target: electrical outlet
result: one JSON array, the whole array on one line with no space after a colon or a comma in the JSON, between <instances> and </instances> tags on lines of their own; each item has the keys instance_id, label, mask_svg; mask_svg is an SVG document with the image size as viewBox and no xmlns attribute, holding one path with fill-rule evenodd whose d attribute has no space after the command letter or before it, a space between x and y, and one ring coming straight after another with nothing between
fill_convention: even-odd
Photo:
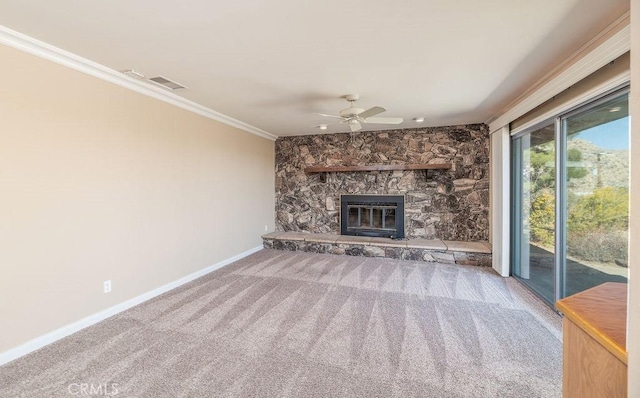
<instances>
[{"instance_id":1,"label":"electrical outlet","mask_svg":"<svg viewBox=\"0 0 640 398\"><path fill-rule=\"evenodd\" d=\"M265 225L265 229L264 227L265 232L268 232L268 225Z\"/></svg>"},{"instance_id":2,"label":"electrical outlet","mask_svg":"<svg viewBox=\"0 0 640 398\"><path fill-rule=\"evenodd\" d=\"M104 287L104 293L110 293L112 288L111 284L111 280L106 280L103 285Z\"/></svg>"}]
</instances>

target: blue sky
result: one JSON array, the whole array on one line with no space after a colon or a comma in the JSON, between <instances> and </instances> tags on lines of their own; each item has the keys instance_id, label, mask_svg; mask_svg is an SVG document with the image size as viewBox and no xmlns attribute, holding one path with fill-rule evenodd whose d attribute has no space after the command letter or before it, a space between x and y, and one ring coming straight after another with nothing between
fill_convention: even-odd
<instances>
[{"instance_id":1,"label":"blue sky","mask_svg":"<svg viewBox=\"0 0 640 398\"><path fill-rule=\"evenodd\" d=\"M601 148L614 150L629 149L629 118L625 117L614 121L591 128L574 135L575 138L577 138L590 141Z\"/></svg>"}]
</instances>

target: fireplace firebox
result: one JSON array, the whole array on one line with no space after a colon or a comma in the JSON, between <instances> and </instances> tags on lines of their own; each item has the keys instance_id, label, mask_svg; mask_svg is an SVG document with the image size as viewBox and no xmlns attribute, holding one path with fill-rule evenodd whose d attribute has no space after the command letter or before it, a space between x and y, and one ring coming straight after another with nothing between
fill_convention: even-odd
<instances>
[{"instance_id":1,"label":"fireplace firebox","mask_svg":"<svg viewBox=\"0 0 640 398\"><path fill-rule=\"evenodd\" d=\"M340 215L341 223L341 235L352 235L376 237L386 237L398 239L404 238L404 195L341 195L341 211Z\"/></svg>"}]
</instances>

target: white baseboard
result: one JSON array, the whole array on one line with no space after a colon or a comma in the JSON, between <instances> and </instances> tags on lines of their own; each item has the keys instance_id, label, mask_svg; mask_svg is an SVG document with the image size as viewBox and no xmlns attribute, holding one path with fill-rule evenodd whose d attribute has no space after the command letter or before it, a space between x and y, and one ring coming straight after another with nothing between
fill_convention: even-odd
<instances>
[{"instance_id":1,"label":"white baseboard","mask_svg":"<svg viewBox=\"0 0 640 398\"><path fill-rule=\"evenodd\" d=\"M193 273L143 294L72 323L29 341L4 353L0 354L0 366L23 356L45 346L110 317L189 282L263 249L263 246L258 246L232 257Z\"/></svg>"}]
</instances>

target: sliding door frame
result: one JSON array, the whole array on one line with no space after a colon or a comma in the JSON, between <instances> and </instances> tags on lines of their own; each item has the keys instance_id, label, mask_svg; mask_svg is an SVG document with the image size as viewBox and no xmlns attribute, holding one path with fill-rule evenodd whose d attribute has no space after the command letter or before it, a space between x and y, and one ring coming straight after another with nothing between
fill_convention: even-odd
<instances>
[{"instance_id":1,"label":"sliding door frame","mask_svg":"<svg viewBox=\"0 0 640 398\"><path fill-rule=\"evenodd\" d=\"M523 225L522 212L522 203L521 198L523 185L522 180L521 171L523 163L522 155L522 142L521 138L536 131L548 126L554 124L554 140L557 140L557 128L555 125L557 118L550 118L538 122L535 124L515 133L511 137L511 182L512 186L511 193L511 224L510 228L511 244L511 275L530 289L533 293L544 301L549 303L549 298L545 297L544 294L529 286L522 280L529 277L521 277L522 236L521 226ZM557 266L555 263L557 257L554 257L553 296L555 300L557 289L557 277L555 273ZM555 157L554 164L557 174L557 146L554 144ZM557 223L554 218L554 234L557 230ZM553 194L557 195L557 184ZM556 249L554 247L554 256L555 256ZM554 178L558 177L554 172Z\"/></svg>"},{"instance_id":2,"label":"sliding door frame","mask_svg":"<svg viewBox=\"0 0 640 398\"><path fill-rule=\"evenodd\" d=\"M555 171L555 193L556 197L555 204L555 220L554 283L554 303L563 297L566 290L566 266L565 262L566 256L566 189L565 185L566 179L566 153L567 145L564 125L567 120L561 116L557 116L554 121L555 131L556 152Z\"/></svg>"},{"instance_id":3,"label":"sliding door frame","mask_svg":"<svg viewBox=\"0 0 640 398\"><path fill-rule=\"evenodd\" d=\"M554 124L555 152L555 221L554 230L555 234L553 296L554 302L565 297L566 293L567 218L568 209L567 188L567 139L566 128L567 120L573 116L586 112L618 97L629 94L630 90L629 81L614 88L597 95L582 103L561 111L553 117L548 118L511 134L511 152L512 156L511 167L512 182L511 197L511 226L510 230L511 242L511 257L512 263L511 274L515 276L515 271L520 269L521 243L520 233L517 229L522 222L521 196L522 181L518 174L522 165L522 160L518 154L521 148L520 138L550 124ZM532 289L533 293L539 294ZM541 296L546 301L547 299Z\"/></svg>"}]
</instances>

